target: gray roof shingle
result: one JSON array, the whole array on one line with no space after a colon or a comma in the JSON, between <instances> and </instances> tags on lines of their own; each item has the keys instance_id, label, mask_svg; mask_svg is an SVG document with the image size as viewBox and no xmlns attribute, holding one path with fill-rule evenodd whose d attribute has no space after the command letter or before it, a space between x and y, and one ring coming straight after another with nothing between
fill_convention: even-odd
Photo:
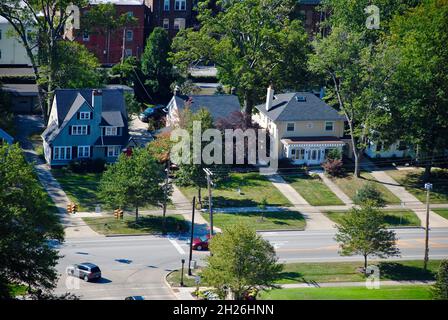
<instances>
[{"instance_id":1,"label":"gray roof shingle","mask_svg":"<svg viewBox=\"0 0 448 320\"><path fill-rule=\"evenodd\" d=\"M191 95L187 96L179 95L174 97L176 102L177 107L181 110L185 107L185 105L189 100L190 106L190 110L194 113L198 111L202 108L207 109L210 113L215 121L220 118L224 118L229 116L233 112L242 110L237 95Z\"/></svg>"},{"instance_id":2,"label":"gray roof shingle","mask_svg":"<svg viewBox=\"0 0 448 320\"><path fill-rule=\"evenodd\" d=\"M259 111L273 121L301 121L324 120L344 120L345 118L336 110L328 105L314 94L309 92L296 92L294 93L290 93L276 94L271 109L266 112L265 103L255 106ZM307 101L298 101L297 97L304 97Z\"/></svg>"}]
</instances>

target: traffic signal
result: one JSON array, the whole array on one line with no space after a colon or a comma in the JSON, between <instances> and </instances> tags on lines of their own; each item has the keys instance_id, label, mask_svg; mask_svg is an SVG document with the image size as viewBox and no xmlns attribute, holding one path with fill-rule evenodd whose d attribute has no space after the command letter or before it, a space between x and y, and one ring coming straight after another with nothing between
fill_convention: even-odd
<instances>
[{"instance_id":1,"label":"traffic signal","mask_svg":"<svg viewBox=\"0 0 448 320\"><path fill-rule=\"evenodd\" d=\"M72 208L71 204L67 204L67 211L68 213L72 213Z\"/></svg>"},{"instance_id":2,"label":"traffic signal","mask_svg":"<svg viewBox=\"0 0 448 320\"><path fill-rule=\"evenodd\" d=\"M76 213L78 210L77 205L74 203L72 203L72 213Z\"/></svg>"},{"instance_id":3,"label":"traffic signal","mask_svg":"<svg viewBox=\"0 0 448 320\"><path fill-rule=\"evenodd\" d=\"M115 210L114 211L114 215L116 219L121 218L119 219L123 219L123 210L121 209L117 209Z\"/></svg>"}]
</instances>

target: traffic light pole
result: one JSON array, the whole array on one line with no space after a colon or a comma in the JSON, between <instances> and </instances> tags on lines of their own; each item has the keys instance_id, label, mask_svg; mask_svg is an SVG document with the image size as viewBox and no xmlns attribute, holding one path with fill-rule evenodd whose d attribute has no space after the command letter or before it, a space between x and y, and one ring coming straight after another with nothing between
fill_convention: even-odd
<instances>
[{"instance_id":1,"label":"traffic light pole","mask_svg":"<svg viewBox=\"0 0 448 320\"><path fill-rule=\"evenodd\" d=\"M196 199L197 198L193 197L192 206L192 216L191 227L190 246L189 258L188 271L188 275L190 276L192 275L191 268L192 254L192 250L194 234L194 223L195 213Z\"/></svg>"},{"instance_id":2,"label":"traffic light pole","mask_svg":"<svg viewBox=\"0 0 448 320\"><path fill-rule=\"evenodd\" d=\"M427 192L426 197L426 217L425 236L425 244L424 263L424 270L427 270L427 266L429 259L429 210L430 212L429 207L430 191L433 185L429 183L425 183L425 188Z\"/></svg>"},{"instance_id":3,"label":"traffic light pole","mask_svg":"<svg viewBox=\"0 0 448 320\"><path fill-rule=\"evenodd\" d=\"M162 228L163 234L166 234L166 219L167 201L168 186L169 184L170 163L169 158L167 162L166 175L166 179L164 189L164 194L163 213Z\"/></svg>"}]
</instances>

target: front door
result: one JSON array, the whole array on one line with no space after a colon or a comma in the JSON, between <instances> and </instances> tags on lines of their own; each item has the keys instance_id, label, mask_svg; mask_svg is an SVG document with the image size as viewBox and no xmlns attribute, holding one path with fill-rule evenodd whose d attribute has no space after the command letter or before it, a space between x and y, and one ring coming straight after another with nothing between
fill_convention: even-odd
<instances>
[{"instance_id":1,"label":"front door","mask_svg":"<svg viewBox=\"0 0 448 320\"><path fill-rule=\"evenodd\" d=\"M308 152L308 164L320 164L320 154L321 154L319 149L310 149Z\"/></svg>"}]
</instances>

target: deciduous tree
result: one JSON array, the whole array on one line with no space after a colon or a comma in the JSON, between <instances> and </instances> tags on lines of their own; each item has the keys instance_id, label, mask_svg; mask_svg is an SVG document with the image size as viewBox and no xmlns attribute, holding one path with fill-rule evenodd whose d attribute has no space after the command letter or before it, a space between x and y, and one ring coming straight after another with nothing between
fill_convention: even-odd
<instances>
[{"instance_id":1,"label":"deciduous tree","mask_svg":"<svg viewBox=\"0 0 448 320\"><path fill-rule=\"evenodd\" d=\"M364 271L367 272L368 260L368 256L377 256L381 258L385 258L391 256L395 256L399 254L399 250L396 245L396 239L395 232L385 229L383 213L371 207L363 207L360 209L352 208L346 215L342 217L340 224L337 225L337 233L334 239L340 244L340 255L348 256L360 254L364 257Z\"/></svg>"},{"instance_id":2,"label":"deciduous tree","mask_svg":"<svg viewBox=\"0 0 448 320\"><path fill-rule=\"evenodd\" d=\"M225 287L229 288L237 300L242 300L246 291L253 289L263 289L276 288L275 281L278 278L283 266L277 263L278 259L274 248L268 241L264 239L248 226L243 224L235 224L230 227L226 227L223 232L214 236L210 241L209 247L211 254L207 259L207 265L201 274L207 284L211 285L217 290L222 298L225 294Z\"/></svg>"},{"instance_id":3,"label":"deciduous tree","mask_svg":"<svg viewBox=\"0 0 448 320\"><path fill-rule=\"evenodd\" d=\"M58 252L50 246L49 240L53 239L62 241L64 232L55 212L51 211L48 205L48 196L43 190L35 174L31 165L26 162L19 145L15 144L11 146L5 145L0 145L0 232L0 299L9 296L9 285L26 285L31 293L35 296L38 292L49 293L55 288L58 275L55 267L59 258Z\"/></svg>"}]
</instances>

